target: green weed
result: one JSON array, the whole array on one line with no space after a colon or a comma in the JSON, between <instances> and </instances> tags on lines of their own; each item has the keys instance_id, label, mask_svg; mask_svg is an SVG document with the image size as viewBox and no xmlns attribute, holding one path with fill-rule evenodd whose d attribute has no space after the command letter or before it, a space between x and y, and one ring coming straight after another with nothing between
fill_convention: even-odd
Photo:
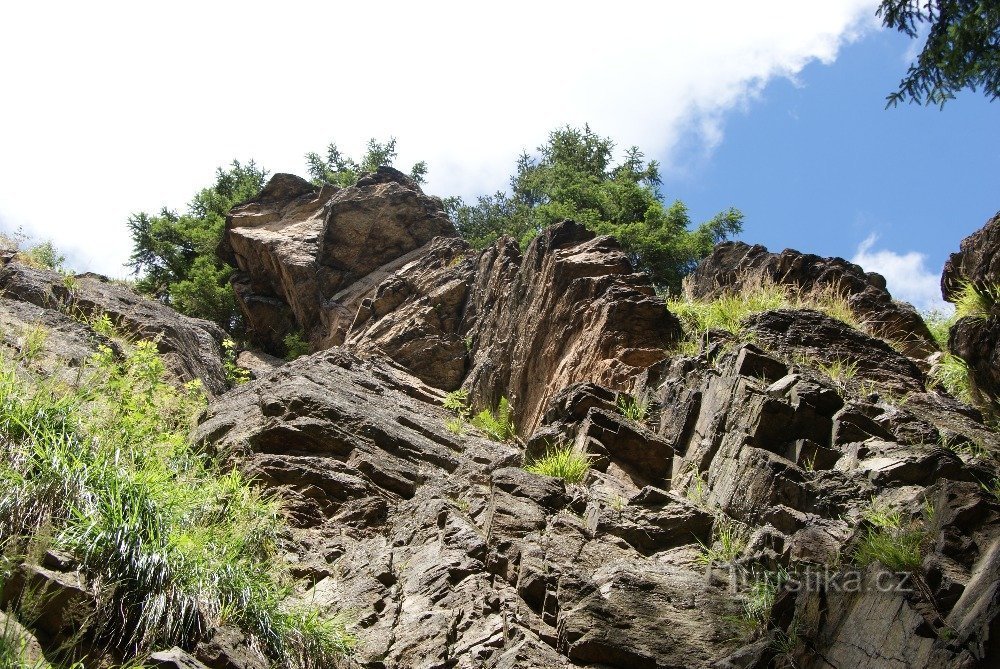
<instances>
[{"instance_id":1,"label":"green weed","mask_svg":"<svg viewBox=\"0 0 1000 669\"><path fill-rule=\"evenodd\" d=\"M743 553L747 544L747 538L745 532L732 520L725 516L719 515L713 527L713 540L711 546L706 545L699 540L697 541L702 548L698 560L704 564L731 564Z\"/></svg>"},{"instance_id":2,"label":"green weed","mask_svg":"<svg viewBox=\"0 0 1000 669\"><path fill-rule=\"evenodd\" d=\"M506 397L502 397L495 411L485 408L471 418L472 425L483 431L492 439L498 441L509 441L517 435L513 419L513 409Z\"/></svg>"},{"instance_id":3,"label":"green weed","mask_svg":"<svg viewBox=\"0 0 1000 669\"><path fill-rule=\"evenodd\" d=\"M33 362L41 356L48 338L49 332L47 328L39 322L25 330L21 340L19 359L23 362L29 364Z\"/></svg>"},{"instance_id":4,"label":"green weed","mask_svg":"<svg viewBox=\"0 0 1000 669\"><path fill-rule=\"evenodd\" d=\"M941 357L931 370L930 380L944 389L954 397L968 404L972 404L974 399L972 393L968 367L963 359L949 353L943 353Z\"/></svg>"},{"instance_id":5,"label":"green weed","mask_svg":"<svg viewBox=\"0 0 1000 669\"><path fill-rule=\"evenodd\" d=\"M242 385L250 381L251 376L250 371L238 365L236 361L237 355L237 345L231 338L225 338L222 343L222 359L227 381L230 386Z\"/></svg>"},{"instance_id":6,"label":"green weed","mask_svg":"<svg viewBox=\"0 0 1000 669\"><path fill-rule=\"evenodd\" d=\"M955 300L955 320L963 318L987 318L1000 293L1000 286L995 285L980 287L969 281L965 281L961 284Z\"/></svg>"},{"instance_id":7,"label":"green weed","mask_svg":"<svg viewBox=\"0 0 1000 669\"><path fill-rule=\"evenodd\" d=\"M856 377L858 369L857 363L836 358L827 364L823 363L817 363L817 368L837 385L843 388L850 381Z\"/></svg>"},{"instance_id":8,"label":"green weed","mask_svg":"<svg viewBox=\"0 0 1000 669\"><path fill-rule=\"evenodd\" d=\"M667 309L680 319L687 337L686 341L691 342L710 329L719 329L741 337L744 333L742 324L747 317L754 314L777 309L815 309L858 329L863 327L836 285L816 286L808 290L802 290L794 286L779 284L764 276L745 277L738 289L726 292L711 301L692 300L685 298L674 298L667 301Z\"/></svg>"},{"instance_id":9,"label":"green weed","mask_svg":"<svg viewBox=\"0 0 1000 669\"><path fill-rule=\"evenodd\" d=\"M590 467L590 462L587 455L576 451L571 446L567 445L548 449L544 455L525 465L524 469L532 473L561 479L570 484L580 483L585 479Z\"/></svg>"}]
</instances>

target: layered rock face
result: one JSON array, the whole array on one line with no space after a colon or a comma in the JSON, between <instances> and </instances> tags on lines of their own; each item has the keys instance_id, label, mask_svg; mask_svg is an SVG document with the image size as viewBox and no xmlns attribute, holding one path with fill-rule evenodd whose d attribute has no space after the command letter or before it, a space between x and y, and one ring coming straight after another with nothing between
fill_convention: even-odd
<instances>
[{"instance_id":1,"label":"layered rock face","mask_svg":"<svg viewBox=\"0 0 1000 669\"><path fill-rule=\"evenodd\" d=\"M967 361L974 390L984 404L996 404L1000 399L1000 306L997 302L1000 292L1000 215L991 219L979 230L962 241L958 252L951 255L945 265L941 281L942 294L945 300L956 301L964 285L970 285L983 296L988 313L961 318L951 329L948 345L950 352Z\"/></svg>"},{"instance_id":2,"label":"layered rock face","mask_svg":"<svg viewBox=\"0 0 1000 669\"><path fill-rule=\"evenodd\" d=\"M241 300L252 323L256 299L274 313L255 322L276 324L269 340L301 327L319 351L271 371L213 403L195 436L283 497L293 528L286 547L304 599L352 616L360 643L352 662L367 667L983 667L995 662L999 606L1000 506L990 488L998 472L984 454L1000 450L996 435L977 411L931 389L917 360L937 348L917 313L891 300L882 279L844 261L724 243L690 277L688 292L706 299L761 276L801 291L831 286L869 325L863 333L816 311L778 310L749 316L739 337L709 332L696 356L675 353L681 326L615 243L568 221L546 229L523 252L509 239L475 254L445 227L416 187L391 172L353 188L320 190L283 176L257 200L234 210L226 239L241 269ZM510 397L521 440L497 443L469 425L446 428L445 392L462 387L476 409ZM859 558L879 531L877 509L891 509L898 527L915 533L920 546L903 567ZM585 456L591 468L579 484L530 473L521 466L556 445ZM754 615L747 608L775 573L789 579ZM363 261L355 237L382 238L394 240ZM820 372L837 364L851 367L850 379ZM901 354L883 338L906 342Z\"/></svg>"},{"instance_id":3,"label":"layered rock face","mask_svg":"<svg viewBox=\"0 0 1000 669\"><path fill-rule=\"evenodd\" d=\"M692 298L705 299L764 277L777 283L793 286L798 290L829 289L846 298L852 310L865 324L868 331L875 335L901 344L905 353L912 357L925 358L939 349L918 313L909 305L894 301L886 289L885 278L875 273L867 273L860 267L839 258L825 258L788 249L773 254L761 245L751 246L741 242L726 242L719 245L685 280L685 290Z\"/></svg>"},{"instance_id":4,"label":"layered rock face","mask_svg":"<svg viewBox=\"0 0 1000 669\"><path fill-rule=\"evenodd\" d=\"M66 277L55 271L34 268L17 261L15 252L0 253L0 336L3 344L15 349L25 333L34 328L42 328L47 353L79 366L101 345L115 346L114 342L93 327L93 320L106 315L112 326L131 337L155 341L168 370L180 381L200 380L210 395L222 393L228 387L221 357L221 344L226 334L214 323L181 315L161 303L141 297L125 287L93 273Z\"/></svg>"}]
</instances>

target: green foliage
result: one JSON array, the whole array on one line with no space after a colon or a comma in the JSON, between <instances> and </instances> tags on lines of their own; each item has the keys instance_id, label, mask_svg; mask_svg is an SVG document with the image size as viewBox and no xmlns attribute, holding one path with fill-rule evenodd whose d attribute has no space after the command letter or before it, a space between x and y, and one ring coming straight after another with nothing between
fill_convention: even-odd
<instances>
[{"instance_id":1,"label":"green foliage","mask_svg":"<svg viewBox=\"0 0 1000 669\"><path fill-rule=\"evenodd\" d=\"M904 524L902 514L874 501L861 515L868 525L858 543L853 557L859 565L866 566L876 562L894 571L913 571L920 568L922 560L920 547L926 535L925 531L916 524Z\"/></svg>"},{"instance_id":2,"label":"green foliage","mask_svg":"<svg viewBox=\"0 0 1000 669\"><path fill-rule=\"evenodd\" d=\"M291 361L301 356L306 355L310 352L309 342L305 340L301 331L297 331L288 334L284 337L283 342L285 349L285 359Z\"/></svg>"},{"instance_id":3,"label":"green foliage","mask_svg":"<svg viewBox=\"0 0 1000 669\"><path fill-rule=\"evenodd\" d=\"M586 454L575 451L570 445L548 449L544 455L526 464L524 468L528 472L561 479L570 484L580 483L585 479L590 467L590 461Z\"/></svg>"},{"instance_id":4,"label":"green foliage","mask_svg":"<svg viewBox=\"0 0 1000 669\"><path fill-rule=\"evenodd\" d=\"M950 329L957 319L954 315L949 316L937 310L931 310L920 314L938 346L943 351L947 350Z\"/></svg>"},{"instance_id":5,"label":"green foliage","mask_svg":"<svg viewBox=\"0 0 1000 669\"><path fill-rule=\"evenodd\" d=\"M506 397L502 397L495 411L485 408L471 418L472 425L485 433L492 439L498 441L511 441L516 435L516 430L513 420L513 409Z\"/></svg>"},{"instance_id":6,"label":"green foliage","mask_svg":"<svg viewBox=\"0 0 1000 669\"><path fill-rule=\"evenodd\" d=\"M314 612L289 609L283 604L290 585L276 543L284 527L277 502L263 495L235 470L227 470L188 443L186 436L206 401L198 383L177 388L164 380L164 365L153 342L138 342L121 360L108 348L101 349L88 364L78 385L68 386L52 378L35 378L0 358L0 552L6 560L20 560L42 528L49 528L54 546L75 556L93 584L102 630L124 653L137 655L152 648L176 644L189 647L210 627L227 621L241 628L255 646L275 661L292 666L323 666L326 650L346 651L354 641L340 623L323 622Z\"/></svg>"},{"instance_id":7,"label":"green foliage","mask_svg":"<svg viewBox=\"0 0 1000 669\"><path fill-rule=\"evenodd\" d=\"M990 286L980 287L971 282L966 281L961 284L955 301L955 320L963 318L987 318L1000 292L1000 286Z\"/></svg>"},{"instance_id":8,"label":"green foliage","mask_svg":"<svg viewBox=\"0 0 1000 669\"><path fill-rule=\"evenodd\" d=\"M45 269L56 270L61 269L66 259L64 255L58 252L55 248L52 242L48 240L30 247L25 251L20 254L22 259L26 260L29 265Z\"/></svg>"},{"instance_id":9,"label":"green foliage","mask_svg":"<svg viewBox=\"0 0 1000 669\"><path fill-rule=\"evenodd\" d=\"M366 152L359 163L341 153L335 143L328 144L325 158L314 152L306 153L307 169L315 184L320 185L327 183L343 187L353 186L362 175L376 171L379 167L386 166L391 167L397 157L396 140L393 136L383 144L378 142L373 138L369 140ZM428 167L424 161L420 161L411 167L409 174L417 183L424 183Z\"/></svg>"},{"instance_id":10,"label":"green foliage","mask_svg":"<svg viewBox=\"0 0 1000 669\"><path fill-rule=\"evenodd\" d=\"M713 527L713 541L710 547L698 540L701 550L698 560L704 564L731 564L741 556L747 545L747 539L745 531L734 521L725 516L720 515L716 517Z\"/></svg>"},{"instance_id":11,"label":"green foliage","mask_svg":"<svg viewBox=\"0 0 1000 669\"><path fill-rule=\"evenodd\" d=\"M140 278L136 285L137 289L172 306L182 313L214 321L229 331L239 331L241 318L229 280L233 270L216 257L216 249L222 238L227 213L234 205L258 195L269 173L257 167L252 160L245 165L234 160L229 169L217 169L215 184L196 193L184 214L165 208L157 215L140 212L129 216L128 226L134 244L129 265Z\"/></svg>"},{"instance_id":12,"label":"green foliage","mask_svg":"<svg viewBox=\"0 0 1000 669\"><path fill-rule=\"evenodd\" d=\"M706 502L708 490L706 477L706 473L696 473L686 487L684 493L687 498L693 503L698 506L704 507Z\"/></svg>"},{"instance_id":13,"label":"green foliage","mask_svg":"<svg viewBox=\"0 0 1000 669\"><path fill-rule=\"evenodd\" d=\"M687 207L679 201L665 206L659 188L661 181L657 161L645 161L643 153L635 146L628 149L621 163L612 164L613 141L595 134L587 125L582 129L567 126L551 132L547 142L538 148L538 156L522 154L517 161L515 174L511 178L511 192L480 196L475 205L467 205L459 198L451 198L446 204L460 234L475 248L483 248L503 236L513 237L524 246L544 227L564 219L573 219L598 233L614 235L629 253L636 266L649 273L658 286L678 290L682 277L719 242L742 230L742 213L730 208L692 230Z\"/></svg>"},{"instance_id":14,"label":"green foliage","mask_svg":"<svg viewBox=\"0 0 1000 669\"><path fill-rule=\"evenodd\" d=\"M231 338L225 338L222 343L222 359L227 381L230 386L242 385L250 381L250 371L238 365L236 361L237 355L237 345Z\"/></svg>"},{"instance_id":15,"label":"green foliage","mask_svg":"<svg viewBox=\"0 0 1000 669\"><path fill-rule=\"evenodd\" d=\"M968 367L963 359L949 353L943 353L941 357L932 368L929 376L931 381L943 388L954 397L968 404L974 403Z\"/></svg>"},{"instance_id":16,"label":"green foliage","mask_svg":"<svg viewBox=\"0 0 1000 669\"><path fill-rule=\"evenodd\" d=\"M850 361L836 358L829 363L817 363L818 369L840 387L844 387L850 381L856 377L858 369L856 361Z\"/></svg>"},{"instance_id":17,"label":"green foliage","mask_svg":"<svg viewBox=\"0 0 1000 669\"><path fill-rule=\"evenodd\" d=\"M915 63L911 64L897 91L887 96L887 106L894 106L903 101L943 106L947 100L954 99L956 93L964 89L981 90L991 101L1000 97L1000 5L992 0L882 0L876 13L886 27L895 29L914 39L919 35L920 24L928 23L930 27L926 42Z\"/></svg>"},{"instance_id":18,"label":"green foliage","mask_svg":"<svg viewBox=\"0 0 1000 669\"><path fill-rule=\"evenodd\" d=\"M635 422L641 422L645 420L648 414L649 404L649 400L647 395L636 398L623 394L620 394L617 400L617 410L626 418Z\"/></svg>"},{"instance_id":19,"label":"green foliage","mask_svg":"<svg viewBox=\"0 0 1000 669\"><path fill-rule=\"evenodd\" d=\"M747 592L742 597L743 614L746 622L756 628L764 626L769 618L777 596L783 585L787 581L788 575L782 570L772 572L767 572L754 574L755 578L751 582Z\"/></svg>"}]
</instances>

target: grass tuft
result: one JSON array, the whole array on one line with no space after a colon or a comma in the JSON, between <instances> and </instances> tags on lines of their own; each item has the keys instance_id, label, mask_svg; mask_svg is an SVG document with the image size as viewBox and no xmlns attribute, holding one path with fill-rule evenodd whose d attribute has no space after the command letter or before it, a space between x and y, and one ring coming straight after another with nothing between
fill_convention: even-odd
<instances>
[{"instance_id":1,"label":"grass tuft","mask_svg":"<svg viewBox=\"0 0 1000 669\"><path fill-rule=\"evenodd\" d=\"M922 562L921 545L927 533L917 523L904 523L901 513L873 500L871 504L861 515L868 525L855 550L854 559L860 566L867 566L876 562L893 571L913 571L920 568Z\"/></svg>"},{"instance_id":2,"label":"grass tuft","mask_svg":"<svg viewBox=\"0 0 1000 669\"><path fill-rule=\"evenodd\" d=\"M619 413L630 421L637 422L641 422L645 420L648 414L649 406L649 401L647 393L638 398L634 398L625 394L620 394L617 400L617 406Z\"/></svg>"},{"instance_id":3,"label":"grass tuft","mask_svg":"<svg viewBox=\"0 0 1000 669\"><path fill-rule=\"evenodd\" d=\"M580 483L585 479L590 467L590 462L587 455L573 450L572 446L560 446L547 450L544 455L525 465L524 469L529 472L561 479L570 484Z\"/></svg>"},{"instance_id":4,"label":"grass tuft","mask_svg":"<svg viewBox=\"0 0 1000 669\"><path fill-rule=\"evenodd\" d=\"M513 409L506 397L502 397L495 411L485 408L471 418L472 425L480 429L495 441L510 441L515 437L516 431L513 419Z\"/></svg>"},{"instance_id":5,"label":"grass tuft","mask_svg":"<svg viewBox=\"0 0 1000 669\"><path fill-rule=\"evenodd\" d=\"M955 320L963 318L987 318L1000 293L1000 286L995 285L980 287L969 281L965 281L961 284L955 300Z\"/></svg>"},{"instance_id":6,"label":"grass tuft","mask_svg":"<svg viewBox=\"0 0 1000 669\"><path fill-rule=\"evenodd\" d=\"M930 375L930 380L944 389L954 397L968 404L974 403L968 367L963 359L949 353L943 353L941 357L931 370Z\"/></svg>"},{"instance_id":7,"label":"grass tuft","mask_svg":"<svg viewBox=\"0 0 1000 669\"><path fill-rule=\"evenodd\" d=\"M743 553L747 544L747 538L743 529L734 521L723 515L718 515L713 527L713 540L710 546L698 541L702 549L698 559L702 564L731 564Z\"/></svg>"}]
</instances>

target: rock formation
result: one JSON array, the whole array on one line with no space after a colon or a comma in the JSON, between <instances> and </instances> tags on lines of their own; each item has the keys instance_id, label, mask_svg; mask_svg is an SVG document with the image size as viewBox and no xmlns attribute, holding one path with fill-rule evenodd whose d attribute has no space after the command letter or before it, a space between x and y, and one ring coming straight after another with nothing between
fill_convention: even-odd
<instances>
[{"instance_id":1,"label":"rock formation","mask_svg":"<svg viewBox=\"0 0 1000 669\"><path fill-rule=\"evenodd\" d=\"M741 242L726 242L719 245L685 280L685 291L693 298L706 299L764 277L777 283L793 286L799 290L828 289L846 298L851 308L872 334L901 344L905 353L912 357L925 358L939 348L919 315L910 305L894 301L886 289L885 277L873 272L867 273L860 267L840 258L825 258L788 249L773 254L761 245L751 246Z\"/></svg>"},{"instance_id":2,"label":"rock formation","mask_svg":"<svg viewBox=\"0 0 1000 669\"><path fill-rule=\"evenodd\" d=\"M997 404L1000 400L1000 305L996 302L1000 293L1000 261L997 253L1000 248L1000 214L990 220L979 230L963 240L958 253L951 254L945 265L941 280L942 294L947 301L956 301L964 286L969 286L981 295L988 312L984 314L972 314L960 319L951 330L948 345L950 351L968 363L974 391L984 404Z\"/></svg>"},{"instance_id":3,"label":"rock formation","mask_svg":"<svg viewBox=\"0 0 1000 669\"><path fill-rule=\"evenodd\" d=\"M0 321L4 326L0 336L9 347L16 348L16 338L37 323L58 336L48 337L52 348L51 353L78 366L90 355L97 344L114 345L103 333L94 330L93 320L105 315L111 325L132 338L154 340L170 371L181 381L200 380L210 394L219 394L228 387L221 359L221 344L226 334L214 323L181 315L165 305L139 296L127 287L91 273L65 277L58 272L30 267L16 260L14 252L0 253Z\"/></svg>"},{"instance_id":4,"label":"rock formation","mask_svg":"<svg viewBox=\"0 0 1000 669\"><path fill-rule=\"evenodd\" d=\"M936 348L919 315L892 300L882 280L845 261L732 243L720 245L686 282L689 294L706 300L759 274L798 291L830 285L874 326L862 332L816 311L781 309L750 315L738 335L708 331L697 350L679 347L681 324L615 241L567 221L542 231L524 251L508 238L475 253L455 234L438 201L395 170L383 169L349 188L317 187L290 175L276 175L258 197L233 209L219 253L237 266L236 293L258 346L280 354L284 336L301 330L315 352L284 364L264 353L240 356L257 380L225 392L218 347L222 332L92 277L78 277L70 290L56 273L31 270L8 258L0 272L0 320L7 328L41 320L57 335L59 356L80 360L102 341L90 322L70 312L108 313L123 329L158 338L181 379L201 378L216 394L191 438L280 498L290 526L281 547L294 575L296 599L348 617L359 644L344 668L642 668L891 667L986 668L1000 661L1000 523L996 459L1000 442L979 411L931 388L919 360ZM257 669L263 662L224 627L185 648L162 648L150 658L155 666ZM463 389L475 411L510 398L519 437L499 443L443 407L448 391ZM23 575L70 597L88 586L72 564L49 555ZM580 482L532 473L523 466L559 447L586 459L589 468ZM963 258L990 258L977 237L963 244ZM953 259L952 265L980 281L979 261ZM831 373L834 363L849 366L851 375Z\"/></svg>"}]
</instances>

